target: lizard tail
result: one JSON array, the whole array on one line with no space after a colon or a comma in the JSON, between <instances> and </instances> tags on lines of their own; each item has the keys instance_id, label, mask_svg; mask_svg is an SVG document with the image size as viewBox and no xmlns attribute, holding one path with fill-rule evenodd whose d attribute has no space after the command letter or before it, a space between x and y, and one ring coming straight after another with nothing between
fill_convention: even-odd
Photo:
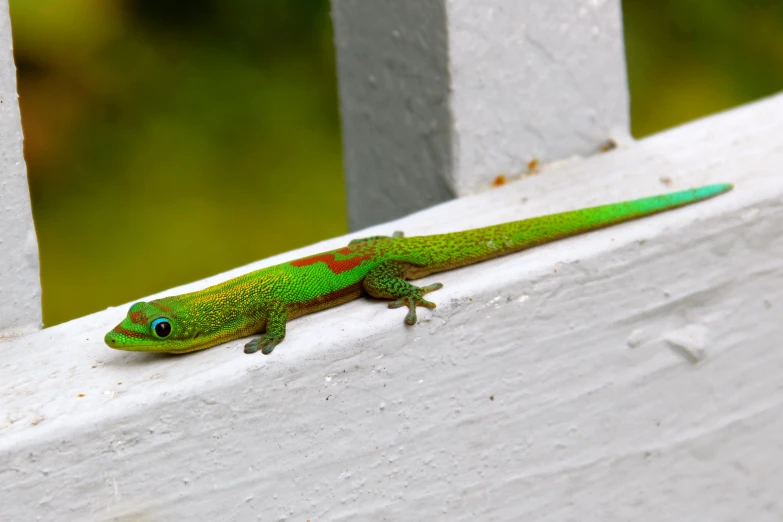
<instances>
[{"instance_id":1,"label":"lizard tail","mask_svg":"<svg viewBox=\"0 0 783 522\"><path fill-rule=\"evenodd\" d=\"M422 274L443 271L467 265L579 234L676 208L713 197L733 189L732 184L715 184L693 189L645 198L543 216L456 233L410 238L413 242L418 239L426 240L423 251L428 252L430 257Z\"/></svg>"}]
</instances>

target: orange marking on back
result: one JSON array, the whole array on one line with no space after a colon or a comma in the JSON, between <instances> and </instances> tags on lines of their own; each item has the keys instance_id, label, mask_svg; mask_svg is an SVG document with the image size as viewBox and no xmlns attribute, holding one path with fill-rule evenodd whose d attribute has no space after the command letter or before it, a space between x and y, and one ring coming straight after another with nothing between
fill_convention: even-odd
<instances>
[{"instance_id":1,"label":"orange marking on back","mask_svg":"<svg viewBox=\"0 0 783 522\"><path fill-rule=\"evenodd\" d=\"M348 255L356 251L351 247L345 247L333 252L328 252L297 260L290 263L291 266L298 267L310 266L323 261L331 271L336 275L353 269L360 265L362 262L373 258L373 253L358 255L345 259L337 260L335 254Z\"/></svg>"}]
</instances>

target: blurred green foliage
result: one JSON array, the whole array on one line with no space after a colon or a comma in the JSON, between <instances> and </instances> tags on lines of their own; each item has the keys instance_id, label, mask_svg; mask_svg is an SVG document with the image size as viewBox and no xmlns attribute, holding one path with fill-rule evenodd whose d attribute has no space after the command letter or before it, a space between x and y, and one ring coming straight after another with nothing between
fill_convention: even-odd
<instances>
[{"instance_id":1,"label":"blurred green foliage","mask_svg":"<svg viewBox=\"0 0 783 522\"><path fill-rule=\"evenodd\" d=\"M631 98L632 133L638 138L684 122L773 94L783 89L783 2L777 0L623 0L625 40Z\"/></svg>"},{"instance_id":2,"label":"blurred green foliage","mask_svg":"<svg viewBox=\"0 0 783 522\"><path fill-rule=\"evenodd\" d=\"M187 3L171 0L12 0L11 9L27 161L40 247L45 324L50 325L347 231L341 158L334 55L327 1L191 0Z\"/></svg>"},{"instance_id":3,"label":"blurred green foliage","mask_svg":"<svg viewBox=\"0 0 783 522\"><path fill-rule=\"evenodd\" d=\"M336 90L335 64L328 0L116 0L10 0L27 162L41 253L45 324L51 325L347 231ZM638 137L778 91L783 85L783 3L770 0L627 0L623 2L634 134Z\"/></svg>"}]
</instances>

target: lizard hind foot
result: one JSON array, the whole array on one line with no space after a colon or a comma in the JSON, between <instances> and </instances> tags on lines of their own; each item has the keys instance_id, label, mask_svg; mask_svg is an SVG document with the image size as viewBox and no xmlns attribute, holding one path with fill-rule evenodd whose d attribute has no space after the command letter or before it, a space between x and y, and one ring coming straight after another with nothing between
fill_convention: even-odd
<instances>
[{"instance_id":1,"label":"lizard hind foot","mask_svg":"<svg viewBox=\"0 0 783 522\"><path fill-rule=\"evenodd\" d=\"M390 299L389 308L398 308L406 306L409 311L405 319L406 325L413 325L417 322L416 311L417 304L428 308L436 308L435 304L424 299L423 295L442 288L442 283L436 283L421 287L414 286L405 280L406 273L412 265L394 260L389 260L378 265L369 272L363 282L363 286L369 295L378 298Z\"/></svg>"},{"instance_id":2,"label":"lizard hind foot","mask_svg":"<svg viewBox=\"0 0 783 522\"><path fill-rule=\"evenodd\" d=\"M432 309L436 308L436 304L426 300L421 297L426 293L440 289L443 285L440 283L435 283L430 285L422 287L416 287L411 285L412 290L410 295L404 296L388 304L389 309L394 309L407 306L409 310L405 320L406 324L412 326L417 322L416 305Z\"/></svg>"},{"instance_id":3,"label":"lizard hind foot","mask_svg":"<svg viewBox=\"0 0 783 522\"><path fill-rule=\"evenodd\" d=\"M404 237L404 232L400 231L396 231L390 236L374 236L363 238L355 239L350 241L348 245L353 245L361 243L383 239L387 239L391 238L393 239L400 238Z\"/></svg>"}]
</instances>

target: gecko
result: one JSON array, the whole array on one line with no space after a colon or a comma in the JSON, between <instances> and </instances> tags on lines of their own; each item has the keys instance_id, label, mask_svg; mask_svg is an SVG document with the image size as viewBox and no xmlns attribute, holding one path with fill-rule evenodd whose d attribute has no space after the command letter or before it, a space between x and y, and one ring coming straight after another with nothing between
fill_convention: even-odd
<instances>
[{"instance_id":1,"label":"gecko","mask_svg":"<svg viewBox=\"0 0 783 522\"><path fill-rule=\"evenodd\" d=\"M244 352L270 354L285 337L287 322L293 318L339 305L368 294L372 297L391 300L389 308L408 308L404 324L413 325L417 322L417 306L435 309L436 304L423 298L427 294L443 287L440 282L416 287L408 281L502 256L553 241L683 206L727 192L734 187L730 184L714 184L688 190L634 200L553 214L464 231L417 237L404 237L402 232L353 240L345 247L264 268L198 291L133 304L122 322L106 334L105 343L112 348L131 351L183 353L204 349L239 338L260 334L245 344Z\"/></svg>"}]
</instances>

